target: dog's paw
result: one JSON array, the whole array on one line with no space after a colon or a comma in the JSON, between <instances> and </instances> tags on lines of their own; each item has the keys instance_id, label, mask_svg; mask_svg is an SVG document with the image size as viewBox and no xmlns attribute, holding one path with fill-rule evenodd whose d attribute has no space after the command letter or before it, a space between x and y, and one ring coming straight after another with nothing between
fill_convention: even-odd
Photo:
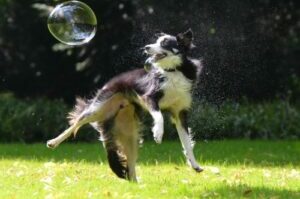
<instances>
[{"instance_id":1,"label":"dog's paw","mask_svg":"<svg viewBox=\"0 0 300 199\"><path fill-rule=\"evenodd\" d=\"M153 134L155 142L159 144L162 142L163 134L164 132L163 125L154 125L154 127L152 129Z\"/></svg>"},{"instance_id":2,"label":"dog's paw","mask_svg":"<svg viewBox=\"0 0 300 199\"><path fill-rule=\"evenodd\" d=\"M193 168L196 172L200 172L199 173L203 171L205 169L203 169L199 166L197 162L194 161L193 163L189 158L187 162L189 166Z\"/></svg>"},{"instance_id":3,"label":"dog's paw","mask_svg":"<svg viewBox=\"0 0 300 199\"><path fill-rule=\"evenodd\" d=\"M199 173L203 171L203 169L197 164L192 164L191 166L195 171Z\"/></svg>"},{"instance_id":4,"label":"dog's paw","mask_svg":"<svg viewBox=\"0 0 300 199\"><path fill-rule=\"evenodd\" d=\"M54 139L47 141L47 147L50 148L54 149L55 148L59 145L58 144Z\"/></svg>"},{"instance_id":5,"label":"dog's paw","mask_svg":"<svg viewBox=\"0 0 300 199\"><path fill-rule=\"evenodd\" d=\"M205 169L203 169L199 166L192 168L197 172L199 173L203 171Z\"/></svg>"},{"instance_id":6,"label":"dog's paw","mask_svg":"<svg viewBox=\"0 0 300 199\"><path fill-rule=\"evenodd\" d=\"M154 139L157 144L161 144L162 142L162 137L154 137Z\"/></svg>"}]
</instances>

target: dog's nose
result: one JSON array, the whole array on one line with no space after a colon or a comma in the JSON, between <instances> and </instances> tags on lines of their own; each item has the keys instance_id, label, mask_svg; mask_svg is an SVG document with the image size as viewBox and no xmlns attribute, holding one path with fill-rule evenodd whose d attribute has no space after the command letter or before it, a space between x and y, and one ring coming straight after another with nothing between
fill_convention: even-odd
<instances>
[{"instance_id":1,"label":"dog's nose","mask_svg":"<svg viewBox=\"0 0 300 199\"><path fill-rule=\"evenodd\" d=\"M146 50L150 50L150 46L145 46L144 49Z\"/></svg>"}]
</instances>

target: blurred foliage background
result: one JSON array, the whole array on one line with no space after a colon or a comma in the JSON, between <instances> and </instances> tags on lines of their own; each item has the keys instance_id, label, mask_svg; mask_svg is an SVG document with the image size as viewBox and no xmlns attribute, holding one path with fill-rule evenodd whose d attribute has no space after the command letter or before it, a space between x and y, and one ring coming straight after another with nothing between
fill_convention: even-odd
<instances>
[{"instance_id":1,"label":"blurred foliage background","mask_svg":"<svg viewBox=\"0 0 300 199\"><path fill-rule=\"evenodd\" d=\"M194 30L196 47L191 54L195 57L202 58L205 66L195 93L195 102L190 123L194 130L195 136L204 139L236 137L261 138L300 138L299 128L300 70L300 2L295 0L282 1L278 0L247 0L243 1L233 0L224 1L194 0L185 1L173 0L160 1L156 0L88 0L84 1L93 9L98 19L98 29L95 38L87 45L76 47L67 46L57 42L50 34L47 28L47 17L55 5L64 1L34 0L0 0L0 93L0 141L41 141L58 134L66 125L65 115L73 103L75 96L90 96L109 79L120 72L142 67L145 58L139 48L154 40L154 31L160 31L175 34L190 27ZM82 133L84 140L94 139L96 133ZM175 138L174 130L166 123L169 138ZM151 137L151 132L144 131L146 136ZM147 125L152 122L146 117Z\"/></svg>"}]
</instances>

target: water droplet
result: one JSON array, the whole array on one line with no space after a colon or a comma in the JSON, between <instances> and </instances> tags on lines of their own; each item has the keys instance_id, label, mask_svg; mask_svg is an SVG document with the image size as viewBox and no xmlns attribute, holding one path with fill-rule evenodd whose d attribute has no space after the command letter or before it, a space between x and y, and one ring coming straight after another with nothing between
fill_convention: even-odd
<instances>
[{"instance_id":1,"label":"water droplet","mask_svg":"<svg viewBox=\"0 0 300 199\"><path fill-rule=\"evenodd\" d=\"M118 6L118 8L121 10L125 8L123 7L125 7L123 3L120 3Z\"/></svg>"}]
</instances>

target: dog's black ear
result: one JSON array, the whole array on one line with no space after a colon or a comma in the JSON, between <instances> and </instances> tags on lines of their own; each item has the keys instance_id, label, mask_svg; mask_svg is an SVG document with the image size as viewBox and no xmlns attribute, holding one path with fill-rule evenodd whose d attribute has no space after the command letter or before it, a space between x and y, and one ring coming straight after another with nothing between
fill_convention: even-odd
<instances>
[{"instance_id":1,"label":"dog's black ear","mask_svg":"<svg viewBox=\"0 0 300 199\"><path fill-rule=\"evenodd\" d=\"M193 38L193 33L191 29L189 28L188 30L182 33L177 34L176 38L178 43L180 44L178 45L182 45L186 48L189 49L193 47L194 45L192 44Z\"/></svg>"}]
</instances>

